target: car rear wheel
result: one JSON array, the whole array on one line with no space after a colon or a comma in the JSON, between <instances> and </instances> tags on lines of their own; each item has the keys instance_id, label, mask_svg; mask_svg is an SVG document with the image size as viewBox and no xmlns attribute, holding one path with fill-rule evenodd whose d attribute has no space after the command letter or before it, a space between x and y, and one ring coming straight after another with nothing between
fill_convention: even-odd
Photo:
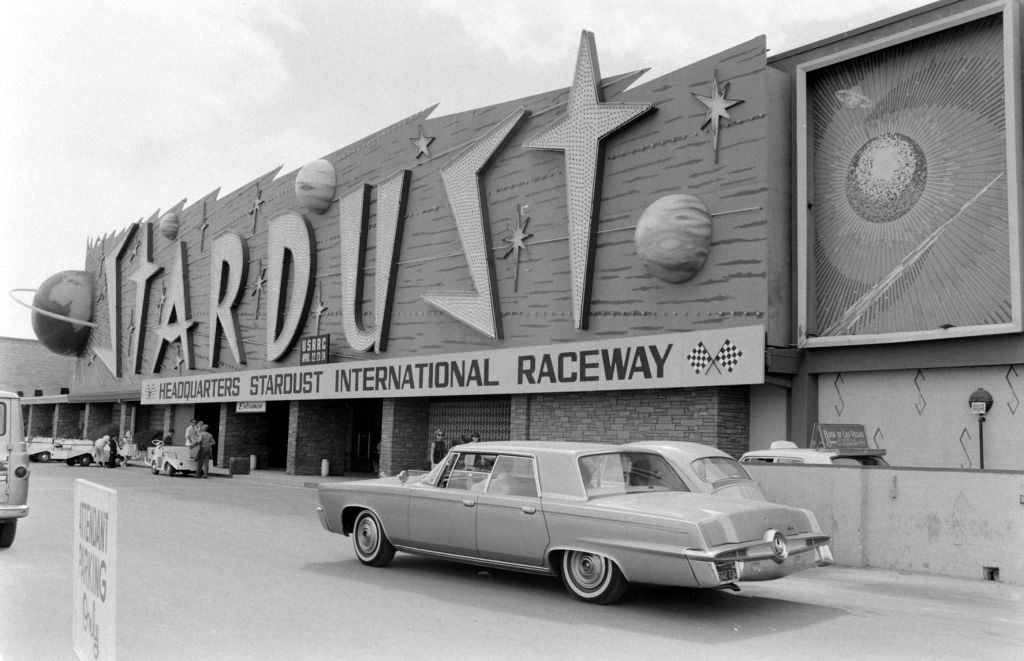
<instances>
[{"instance_id":1,"label":"car rear wheel","mask_svg":"<svg viewBox=\"0 0 1024 661\"><path fill-rule=\"evenodd\" d=\"M13 544L16 534L17 520L0 523L0 548L8 548Z\"/></svg>"},{"instance_id":2,"label":"car rear wheel","mask_svg":"<svg viewBox=\"0 0 1024 661\"><path fill-rule=\"evenodd\" d=\"M153 475L157 475L160 472L155 463L154 461L152 464L151 462L151 471Z\"/></svg>"},{"instance_id":3,"label":"car rear wheel","mask_svg":"<svg viewBox=\"0 0 1024 661\"><path fill-rule=\"evenodd\" d=\"M36 455L36 460L41 463L45 463L49 462L51 458L51 454L48 452L42 452Z\"/></svg>"},{"instance_id":4,"label":"car rear wheel","mask_svg":"<svg viewBox=\"0 0 1024 661\"><path fill-rule=\"evenodd\" d=\"M371 511L365 510L360 513L356 519L353 531L353 539L354 547L357 557L362 563L370 566L381 567L385 566L391 561L395 554L395 549L388 539L377 517Z\"/></svg>"},{"instance_id":5,"label":"car rear wheel","mask_svg":"<svg viewBox=\"0 0 1024 661\"><path fill-rule=\"evenodd\" d=\"M619 599L627 589L628 583L613 560L600 555L581 551L566 551L561 558L561 577L568 591L576 598L585 602L599 604L609 604Z\"/></svg>"},{"instance_id":6,"label":"car rear wheel","mask_svg":"<svg viewBox=\"0 0 1024 661\"><path fill-rule=\"evenodd\" d=\"M82 466L90 466L93 461L93 457L90 455L84 455L78 460Z\"/></svg>"}]
</instances>

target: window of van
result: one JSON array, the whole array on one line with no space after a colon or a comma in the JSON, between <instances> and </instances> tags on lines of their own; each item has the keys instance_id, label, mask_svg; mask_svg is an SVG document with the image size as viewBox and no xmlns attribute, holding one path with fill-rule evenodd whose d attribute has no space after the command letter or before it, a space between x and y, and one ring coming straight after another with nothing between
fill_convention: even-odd
<instances>
[{"instance_id":1,"label":"window of van","mask_svg":"<svg viewBox=\"0 0 1024 661\"><path fill-rule=\"evenodd\" d=\"M0 402L0 435L7 434L7 404L4 402Z\"/></svg>"}]
</instances>

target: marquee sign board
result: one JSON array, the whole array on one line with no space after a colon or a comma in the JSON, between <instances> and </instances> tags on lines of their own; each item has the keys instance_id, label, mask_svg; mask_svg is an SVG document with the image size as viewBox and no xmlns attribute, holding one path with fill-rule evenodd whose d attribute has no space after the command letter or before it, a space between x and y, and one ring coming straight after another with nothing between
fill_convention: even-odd
<instances>
[{"instance_id":1,"label":"marquee sign board","mask_svg":"<svg viewBox=\"0 0 1024 661\"><path fill-rule=\"evenodd\" d=\"M722 386L764 383L764 326L751 326L724 330L666 334L525 348L382 360L369 360L248 372L147 380L142 383L141 401L143 405L197 403L224 401L257 401L512 394Z\"/></svg>"},{"instance_id":2,"label":"marquee sign board","mask_svg":"<svg viewBox=\"0 0 1024 661\"><path fill-rule=\"evenodd\" d=\"M550 345L640 341L642 337L710 330L727 340L728 331L757 324L772 338L789 326L784 306L768 304L770 279L784 277L783 261L769 259L769 241L786 222L785 213L768 213L768 118L785 114L784 75L767 67L763 37L635 87L640 72L601 78L594 35L583 33L570 87L435 119L430 108L324 157L337 181L323 180L322 202L314 210L296 194L297 173L270 172L223 197L217 191L190 206L176 207L177 233L153 232L149 221L90 244L86 270L108 274L94 305L100 324L91 337L103 360L80 359L78 389L176 382L223 384L239 378L239 370L315 372L311 360L325 357L300 338L326 336L332 373L347 374L349 362L441 363L453 355L542 356ZM699 197L710 218L709 250L698 272L686 282L667 282L651 272L638 254L635 233L644 211L666 195ZM686 232L665 215L654 219L657 240L673 242ZM708 121L707 99L724 92L734 104ZM722 345L709 340L704 349L714 357Z\"/></svg>"}]
</instances>

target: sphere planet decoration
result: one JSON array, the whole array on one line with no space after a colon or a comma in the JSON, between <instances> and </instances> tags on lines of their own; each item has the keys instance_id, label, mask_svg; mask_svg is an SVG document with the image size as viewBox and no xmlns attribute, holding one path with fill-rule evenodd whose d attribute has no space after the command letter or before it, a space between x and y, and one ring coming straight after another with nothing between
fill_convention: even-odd
<instances>
[{"instance_id":1,"label":"sphere planet decoration","mask_svg":"<svg viewBox=\"0 0 1024 661\"><path fill-rule=\"evenodd\" d=\"M679 283L689 280L703 267L709 253L711 238L711 221L706 206L696 197L686 194L674 194L660 198L646 208L637 223L634 239L637 254L651 275L666 282Z\"/></svg>"},{"instance_id":2,"label":"sphere planet decoration","mask_svg":"<svg viewBox=\"0 0 1024 661\"><path fill-rule=\"evenodd\" d=\"M92 328L96 326L92 321L92 305L93 285L92 276L88 272L69 270L60 272L46 279L35 292L31 307L33 329L41 344L54 353L71 356L80 354L88 342Z\"/></svg>"},{"instance_id":3,"label":"sphere planet decoration","mask_svg":"<svg viewBox=\"0 0 1024 661\"><path fill-rule=\"evenodd\" d=\"M995 15L822 68L808 77L808 107L812 109L811 208L808 229L813 265L809 272L807 330L821 337L889 334L1012 322L1013 303L1008 208L1007 142L1003 78L1003 26ZM857 90L857 103L851 102L850 90Z\"/></svg>"},{"instance_id":4,"label":"sphere planet decoration","mask_svg":"<svg viewBox=\"0 0 1024 661\"><path fill-rule=\"evenodd\" d=\"M179 232L180 220L178 215L175 211L170 211L161 216L158 224L161 232L165 237L172 241L176 240Z\"/></svg>"},{"instance_id":5,"label":"sphere planet decoration","mask_svg":"<svg viewBox=\"0 0 1024 661\"><path fill-rule=\"evenodd\" d=\"M329 208L335 198L336 180L336 173L333 164L325 159L318 159L307 164L298 171L295 181L295 193L301 207L317 213L323 213Z\"/></svg>"}]
</instances>

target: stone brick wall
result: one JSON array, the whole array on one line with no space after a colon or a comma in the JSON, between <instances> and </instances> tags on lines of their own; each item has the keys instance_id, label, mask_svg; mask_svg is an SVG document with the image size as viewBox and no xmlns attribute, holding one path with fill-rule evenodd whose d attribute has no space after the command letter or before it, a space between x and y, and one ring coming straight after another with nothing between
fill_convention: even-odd
<instances>
[{"instance_id":1,"label":"stone brick wall","mask_svg":"<svg viewBox=\"0 0 1024 661\"><path fill-rule=\"evenodd\" d=\"M42 405L35 405L22 408L28 410L27 430L26 437L29 438L37 436L46 437L54 437L55 417L56 404L46 404Z\"/></svg>"},{"instance_id":2,"label":"stone brick wall","mask_svg":"<svg viewBox=\"0 0 1024 661\"><path fill-rule=\"evenodd\" d=\"M329 475L343 475L346 467L346 453L349 448L352 434L352 409L347 403L336 401L291 401L289 413L288 451L286 473L298 475L320 475L322 459L329 460Z\"/></svg>"},{"instance_id":3,"label":"stone brick wall","mask_svg":"<svg viewBox=\"0 0 1024 661\"><path fill-rule=\"evenodd\" d=\"M84 433L83 424L84 420L85 406L80 404L61 403L55 405L54 422L54 426L55 438L82 438Z\"/></svg>"},{"instance_id":4,"label":"stone brick wall","mask_svg":"<svg viewBox=\"0 0 1024 661\"><path fill-rule=\"evenodd\" d=\"M562 440L614 443L645 439L681 440L712 445L737 457L749 447L749 395L746 387L603 392L599 393L570 393L530 396L528 405L513 406L514 415L522 417L525 409L527 419L525 423L529 440L553 441Z\"/></svg>"},{"instance_id":5,"label":"stone brick wall","mask_svg":"<svg viewBox=\"0 0 1024 661\"><path fill-rule=\"evenodd\" d=\"M514 395L510 397L510 410L509 433L510 440L522 440L530 438L530 397L527 395Z\"/></svg>"},{"instance_id":6,"label":"stone brick wall","mask_svg":"<svg viewBox=\"0 0 1024 661\"><path fill-rule=\"evenodd\" d=\"M74 357L62 356L51 352L35 340L5 337L0 337L0 389L14 392L21 391L27 396L33 396L36 390L41 390L43 395L54 395L60 393L60 388L69 386L74 372L76 361Z\"/></svg>"},{"instance_id":7,"label":"stone brick wall","mask_svg":"<svg viewBox=\"0 0 1024 661\"><path fill-rule=\"evenodd\" d=\"M380 468L381 472L387 475L393 475L404 469L420 469L429 467L427 460L427 454L430 429L430 400L414 398L384 399L382 414Z\"/></svg>"},{"instance_id":8,"label":"stone brick wall","mask_svg":"<svg viewBox=\"0 0 1024 661\"><path fill-rule=\"evenodd\" d=\"M93 438L99 436L102 429L111 424L120 422L120 408L118 404L114 403L87 403L85 406L85 423L83 432L86 438ZM117 418L114 417L114 407L118 408L117 414Z\"/></svg>"}]
</instances>

